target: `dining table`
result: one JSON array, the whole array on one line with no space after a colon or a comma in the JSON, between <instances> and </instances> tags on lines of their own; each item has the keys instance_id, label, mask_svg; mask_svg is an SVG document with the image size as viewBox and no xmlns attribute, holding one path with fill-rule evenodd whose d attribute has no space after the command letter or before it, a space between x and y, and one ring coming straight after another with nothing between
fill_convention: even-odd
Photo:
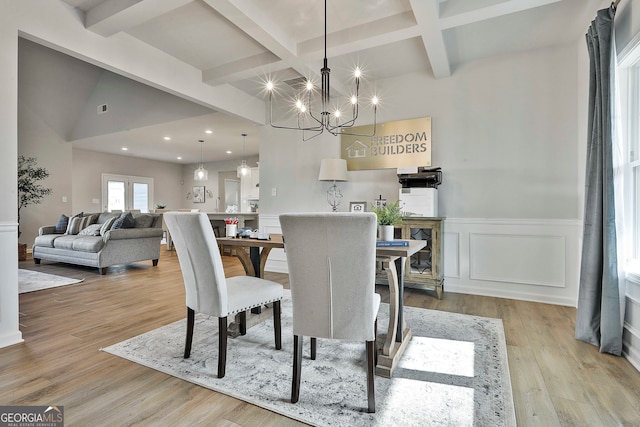
<instances>
[{"instance_id":1,"label":"dining table","mask_svg":"<svg viewBox=\"0 0 640 427\"><path fill-rule=\"evenodd\" d=\"M391 379L394 370L404 351L412 338L411 330L404 320L403 312L404 298L404 279L406 259L426 246L426 240L407 240L407 246L376 246L376 259L381 265L387 276L389 291L389 323L386 333L378 336L377 343L378 353L376 369L376 374ZM234 253L240 261L247 275L258 277L264 277L264 270L269 253L273 249L284 249L284 242L281 234L271 233L268 239L223 237L217 238L217 243L222 247L228 246L236 249ZM253 313L260 315L259 311Z\"/></svg>"}]
</instances>

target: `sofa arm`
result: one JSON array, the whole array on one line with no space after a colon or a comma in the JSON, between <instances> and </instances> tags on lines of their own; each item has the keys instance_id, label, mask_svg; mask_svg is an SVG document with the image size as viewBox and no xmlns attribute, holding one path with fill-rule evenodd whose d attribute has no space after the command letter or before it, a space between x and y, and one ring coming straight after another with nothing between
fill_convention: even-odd
<instances>
[{"instance_id":1,"label":"sofa arm","mask_svg":"<svg viewBox=\"0 0 640 427\"><path fill-rule=\"evenodd\" d=\"M56 226L54 225L50 226L43 226L39 228L39 234L40 236L48 234L64 234L62 233L56 233Z\"/></svg>"},{"instance_id":2,"label":"sofa arm","mask_svg":"<svg viewBox=\"0 0 640 427\"><path fill-rule=\"evenodd\" d=\"M157 237L161 239L163 235L163 232L161 228L125 228L112 230L107 231L103 238L105 243L110 240L134 239L139 238L148 238Z\"/></svg>"}]
</instances>

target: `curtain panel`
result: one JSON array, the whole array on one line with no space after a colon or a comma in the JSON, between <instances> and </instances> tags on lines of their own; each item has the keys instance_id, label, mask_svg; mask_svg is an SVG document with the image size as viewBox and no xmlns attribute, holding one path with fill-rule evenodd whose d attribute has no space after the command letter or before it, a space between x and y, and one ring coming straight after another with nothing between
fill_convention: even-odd
<instances>
[{"instance_id":1,"label":"curtain panel","mask_svg":"<svg viewBox=\"0 0 640 427\"><path fill-rule=\"evenodd\" d=\"M615 92L615 56L614 23L615 9L612 4L611 8L599 10L586 35L590 61L589 108L583 241L575 338L599 346L600 351L617 355L621 355L623 326L621 313L619 280L621 275L619 271L618 245L616 227L616 215L623 212L616 212L614 152L614 132L613 119Z\"/></svg>"}]
</instances>

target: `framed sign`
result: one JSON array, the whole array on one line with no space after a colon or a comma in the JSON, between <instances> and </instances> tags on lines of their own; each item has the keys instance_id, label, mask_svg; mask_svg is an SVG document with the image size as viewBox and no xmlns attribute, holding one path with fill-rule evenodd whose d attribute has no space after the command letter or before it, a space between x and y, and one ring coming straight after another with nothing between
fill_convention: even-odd
<instances>
[{"instance_id":1,"label":"framed sign","mask_svg":"<svg viewBox=\"0 0 640 427\"><path fill-rule=\"evenodd\" d=\"M414 166L431 166L431 117L383 123L376 126L376 135L369 137L365 136L341 135L341 157L347 161L347 167L349 171L394 168ZM369 135L373 133L373 125L353 127L349 132L353 134Z\"/></svg>"},{"instance_id":2,"label":"framed sign","mask_svg":"<svg viewBox=\"0 0 640 427\"><path fill-rule=\"evenodd\" d=\"M205 203L205 187L203 186L194 186L192 190L193 202L194 203Z\"/></svg>"},{"instance_id":3,"label":"framed sign","mask_svg":"<svg viewBox=\"0 0 640 427\"><path fill-rule=\"evenodd\" d=\"M366 210L366 202L350 202L350 212L365 212Z\"/></svg>"}]
</instances>

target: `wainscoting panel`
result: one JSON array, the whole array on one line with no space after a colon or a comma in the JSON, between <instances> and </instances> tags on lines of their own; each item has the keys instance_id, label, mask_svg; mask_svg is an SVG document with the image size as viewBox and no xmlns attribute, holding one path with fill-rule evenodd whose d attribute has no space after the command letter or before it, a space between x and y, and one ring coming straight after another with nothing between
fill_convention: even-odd
<instances>
[{"instance_id":1,"label":"wainscoting panel","mask_svg":"<svg viewBox=\"0 0 640 427\"><path fill-rule=\"evenodd\" d=\"M579 243L582 224L576 220L465 219L446 218L444 231L445 291L482 295L572 306L577 304L580 251Z\"/></svg>"},{"instance_id":2,"label":"wainscoting panel","mask_svg":"<svg viewBox=\"0 0 640 427\"><path fill-rule=\"evenodd\" d=\"M626 282L625 316L623 336L623 354L640 372L640 276L633 274L628 274Z\"/></svg>"},{"instance_id":3,"label":"wainscoting panel","mask_svg":"<svg viewBox=\"0 0 640 427\"><path fill-rule=\"evenodd\" d=\"M565 287L565 259L566 245L564 236L547 236L525 235L470 233L470 279L555 287Z\"/></svg>"},{"instance_id":4,"label":"wainscoting panel","mask_svg":"<svg viewBox=\"0 0 640 427\"><path fill-rule=\"evenodd\" d=\"M444 232L443 244L447 255L443 259L443 269L445 277L460 278L460 233L452 233Z\"/></svg>"}]
</instances>

